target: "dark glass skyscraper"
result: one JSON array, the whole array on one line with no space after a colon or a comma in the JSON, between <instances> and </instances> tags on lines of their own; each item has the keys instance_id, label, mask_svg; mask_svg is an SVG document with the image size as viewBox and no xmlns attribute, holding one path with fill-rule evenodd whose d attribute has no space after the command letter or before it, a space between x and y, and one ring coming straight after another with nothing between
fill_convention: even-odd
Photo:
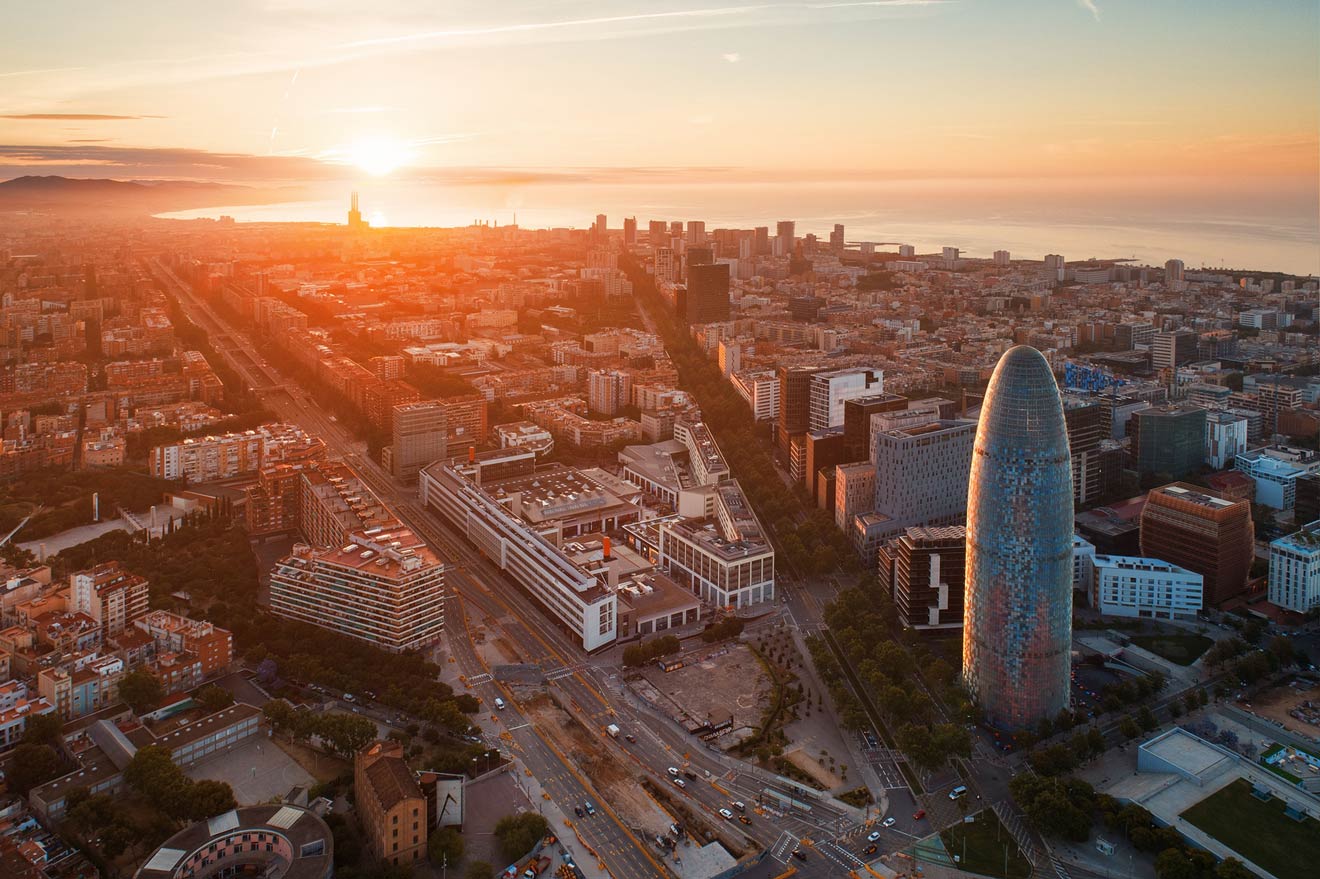
<instances>
[{"instance_id":1,"label":"dark glass skyscraper","mask_svg":"<svg viewBox=\"0 0 1320 879\"><path fill-rule=\"evenodd\" d=\"M1069 447L1060 392L1045 357L1034 348L1019 345L1006 352L995 369L981 411L970 476L967 515L966 598L962 671L967 687L992 724L1009 730L1029 727L1069 706L1072 593L1073 498Z\"/></svg>"}]
</instances>

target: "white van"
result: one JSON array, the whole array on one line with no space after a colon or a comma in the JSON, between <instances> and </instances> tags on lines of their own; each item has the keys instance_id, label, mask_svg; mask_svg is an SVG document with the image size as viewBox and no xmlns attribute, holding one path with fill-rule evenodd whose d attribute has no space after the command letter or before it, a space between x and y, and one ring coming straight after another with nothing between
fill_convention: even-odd
<instances>
[{"instance_id":1,"label":"white van","mask_svg":"<svg viewBox=\"0 0 1320 879\"><path fill-rule=\"evenodd\" d=\"M499 710L504 710L506 706L504 702L501 697L496 697L494 700L495 707Z\"/></svg>"},{"instance_id":2,"label":"white van","mask_svg":"<svg viewBox=\"0 0 1320 879\"><path fill-rule=\"evenodd\" d=\"M966 786L960 785L951 790L948 796L950 800L955 800L966 794L967 790Z\"/></svg>"}]
</instances>

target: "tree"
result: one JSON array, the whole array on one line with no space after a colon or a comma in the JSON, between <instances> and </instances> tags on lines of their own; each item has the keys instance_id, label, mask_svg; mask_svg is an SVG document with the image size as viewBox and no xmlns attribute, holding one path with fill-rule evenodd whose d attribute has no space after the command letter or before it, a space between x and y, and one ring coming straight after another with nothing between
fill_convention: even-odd
<instances>
[{"instance_id":1,"label":"tree","mask_svg":"<svg viewBox=\"0 0 1320 879\"><path fill-rule=\"evenodd\" d=\"M119 685L119 693L122 700L138 715L148 712L156 707L164 697L164 689L159 679L145 669L138 669L129 673L122 678Z\"/></svg>"},{"instance_id":2,"label":"tree","mask_svg":"<svg viewBox=\"0 0 1320 879\"><path fill-rule=\"evenodd\" d=\"M50 745L29 743L25 742L14 749L7 778L8 786L14 791L23 796L27 795L31 789L58 776L63 768L60 756Z\"/></svg>"},{"instance_id":3,"label":"tree","mask_svg":"<svg viewBox=\"0 0 1320 879\"><path fill-rule=\"evenodd\" d=\"M465 879L493 879L494 873L494 868L489 862L479 860L468 863L464 873Z\"/></svg>"},{"instance_id":4,"label":"tree","mask_svg":"<svg viewBox=\"0 0 1320 879\"><path fill-rule=\"evenodd\" d=\"M193 820L208 818L224 813L236 808L236 800L230 785L224 782L208 779L203 779L186 786L188 817Z\"/></svg>"},{"instance_id":5,"label":"tree","mask_svg":"<svg viewBox=\"0 0 1320 879\"><path fill-rule=\"evenodd\" d=\"M1141 730L1137 722L1130 714L1122 718L1119 725L1119 729L1121 733L1125 738L1129 739L1133 738L1139 734Z\"/></svg>"},{"instance_id":6,"label":"tree","mask_svg":"<svg viewBox=\"0 0 1320 879\"><path fill-rule=\"evenodd\" d=\"M1228 857L1217 866L1215 873L1215 879L1254 879L1254 875L1236 858Z\"/></svg>"},{"instance_id":7,"label":"tree","mask_svg":"<svg viewBox=\"0 0 1320 879\"><path fill-rule=\"evenodd\" d=\"M428 844L428 857L434 865L456 865L462 859L464 851L464 839L455 827L445 827L431 834Z\"/></svg>"},{"instance_id":8,"label":"tree","mask_svg":"<svg viewBox=\"0 0 1320 879\"><path fill-rule=\"evenodd\" d=\"M29 716L22 740L25 743L57 746L60 740L63 722L59 715L53 712Z\"/></svg>"},{"instance_id":9,"label":"tree","mask_svg":"<svg viewBox=\"0 0 1320 879\"><path fill-rule=\"evenodd\" d=\"M530 812L524 812L519 814L505 816L498 821L494 829L502 857L506 860L512 862L526 854L548 833L549 825L545 818L538 814Z\"/></svg>"},{"instance_id":10,"label":"tree","mask_svg":"<svg viewBox=\"0 0 1320 879\"><path fill-rule=\"evenodd\" d=\"M1156 874L1159 879L1198 879L1198 875L1192 863L1182 848L1171 847L1161 852L1155 860L1155 866Z\"/></svg>"},{"instance_id":11,"label":"tree","mask_svg":"<svg viewBox=\"0 0 1320 879\"><path fill-rule=\"evenodd\" d=\"M214 684L210 684L198 691L194 698L208 713L215 713L234 704L234 697L230 692Z\"/></svg>"},{"instance_id":12,"label":"tree","mask_svg":"<svg viewBox=\"0 0 1320 879\"><path fill-rule=\"evenodd\" d=\"M192 783L172 761L168 750L162 746L151 745L139 749L124 769L124 781L133 789L158 806L164 813L177 820L185 820L192 814L192 807L188 788Z\"/></svg>"}]
</instances>

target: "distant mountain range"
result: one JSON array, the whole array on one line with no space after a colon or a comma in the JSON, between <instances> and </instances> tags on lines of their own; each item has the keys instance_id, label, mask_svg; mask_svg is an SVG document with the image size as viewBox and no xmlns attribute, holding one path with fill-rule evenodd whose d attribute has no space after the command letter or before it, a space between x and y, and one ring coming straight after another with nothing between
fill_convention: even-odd
<instances>
[{"instance_id":1,"label":"distant mountain range","mask_svg":"<svg viewBox=\"0 0 1320 879\"><path fill-rule=\"evenodd\" d=\"M24 176L0 182L0 210L32 210L61 213L124 214L136 215L223 205L258 204L291 200L297 197L296 189L262 188L225 184L177 180L151 181L130 181L101 178L71 178L59 176Z\"/></svg>"}]
</instances>

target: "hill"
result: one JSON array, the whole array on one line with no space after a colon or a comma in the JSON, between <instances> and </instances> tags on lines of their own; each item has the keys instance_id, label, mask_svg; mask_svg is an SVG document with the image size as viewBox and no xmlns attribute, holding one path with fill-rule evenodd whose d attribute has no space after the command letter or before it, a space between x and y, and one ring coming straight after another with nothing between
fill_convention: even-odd
<instances>
[{"instance_id":1,"label":"hill","mask_svg":"<svg viewBox=\"0 0 1320 879\"><path fill-rule=\"evenodd\" d=\"M32 210L44 212L69 213L124 214L137 215L212 206L267 203L290 200L297 196L290 190L180 180L134 181L100 178L71 178L59 176L23 176L0 182L0 210Z\"/></svg>"}]
</instances>

